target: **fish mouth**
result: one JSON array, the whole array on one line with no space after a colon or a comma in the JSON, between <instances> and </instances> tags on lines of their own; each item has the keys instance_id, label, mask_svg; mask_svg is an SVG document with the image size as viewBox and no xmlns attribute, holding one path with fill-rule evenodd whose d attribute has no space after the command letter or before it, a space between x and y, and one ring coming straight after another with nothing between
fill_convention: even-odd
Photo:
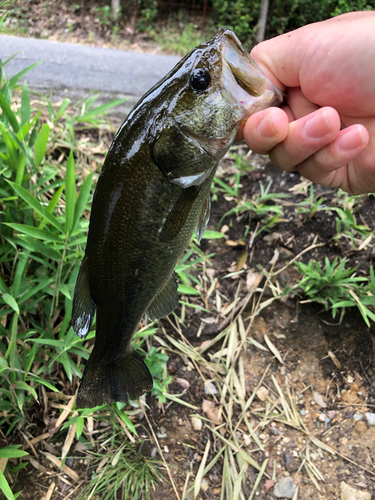
<instances>
[{"instance_id":1,"label":"fish mouth","mask_svg":"<svg viewBox=\"0 0 375 500\"><path fill-rule=\"evenodd\" d=\"M222 58L222 65L221 84L223 88L243 110L243 118L247 118L254 113L272 106L279 106L283 101L284 97L284 93L274 85L266 77L250 56L244 49L241 43L233 32L226 28L222 28L219 32L216 39Z\"/></svg>"}]
</instances>

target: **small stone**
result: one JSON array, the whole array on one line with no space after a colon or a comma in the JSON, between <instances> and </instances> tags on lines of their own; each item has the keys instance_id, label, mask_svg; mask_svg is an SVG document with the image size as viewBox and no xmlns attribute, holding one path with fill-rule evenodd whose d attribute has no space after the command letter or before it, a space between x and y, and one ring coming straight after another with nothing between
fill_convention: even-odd
<instances>
[{"instance_id":1,"label":"small stone","mask_svg":"<svg viewBox=\"0 0 375 500\"><path fill-rule=\"evenodd\" d=\"M357 422L354 429L355 431L358 435L362 435L367 429L366 423L362 420L361 420Z\"/></svg>"},{"instance_id":2,"label":"small stone","mask_svg":"<svg viewBox=\"0 0 375 500\"><path fill-rule=\"evenodd\" d=\"M336 414L336 411L332 410L328 412L328 417L332 420L333 420Z\"/></svg>"},{"instance_id":3,"label":"small stone","mask_svg":"<svg viewBox=\"0 0 375 500\"><path fill-rule=\"evenodd\" d=\"M217 394L217 390L215 386L212 381L208 380L206 380L204 386L204 391L206 395L215 395Z\"/></svg>"},{"instance_id":4,"label":"small stone","mask_svg":"<svg viewBox=\"0 0 375 500\"><path fill-rule=\"evenodd\" d=\"M209 487L209 483L207 479L205 478L203 478L201 482L200 490L201 489L203 491L207 491L207 490Z\"/></svg>"},{"instance_id":5,"label":"small stone","mask_svg":"<svg viewBox=\"0 0 375 500\"><path fill-rule=\"evenodd\" d=\"M326 420L326 414L322 413L319 415L319 419L321 422L325 422Z\"/></svg>"},{"instance_id":6,"label":"small stone","mask_svg":"<svg viewBox=\"0 0 375 500\"><path fill-rule=\"evenodd\" d=\"M191 423L194 430L199 431L202 429L202 420L200 418L196 417L191 417Z\"/></svg>"},{"instance_id":7,"label":"small stone","mask_svg":"<svg viewBox=\"0 0 375 500\"><path fill-rule=\"evenodd\" d=\"M326 403L324 401L323 396L316 391L313 390L312 392L314 399L315 403L319 405L320 407L325 408L327 407Z\"/></svg>"},{"instance_id":8,"label":"small stone","mask_svg":"<svg viewBox=\"0 0 375 500\"><path fill-rule=\"evenodd\" d=\"M375 413L366 412L365 414L368 424L368 425L372 426L375 425Z\"/></svg>"},{"instance_id":9,"label":"small stone","mask_svg":"<svg viewBox=\"0 0 375 500\"><path fill-rule=\"evenodd\" d=\"M287 477L283 477L277 481L273 491L275 497L278 498L285 498L289 499L293 498L296 488L296 486L291 476Z\"/></svg>"},{"instance_id":10,"label":"small stone","mask_svg":"<svg viewBox=\"0 0 375 500\"><path fill-rule=\"evenodd\" d=\"M363 419L363 415L359 414L360 413L356 413L353 415L353 419L357 421L361 420Z\"/></svg>"},{"instance_id":11,"label":"small stone","mask_svg":"<svg viewBox=\"0 0 375 500\"><path fill-rule=\"evenodd\" d=\"M262 386L262 387L259 388L256 393L257 397L262 401L265 401L267 396L269 392L266 388Z\"/></svg>"},{"instance_id":12,"label":"small stone","mask_svg":"<svg viewBox=\"0 0 375 500\"><path fill-rule=\"evenodd\" d=\"M244 433L243 437L245 445L246 446L250 446L252 441L251 440L250 436L249 436L245 434Z\"/></svg>"},{"instance_id":13,"label":"small stone","mask_svg":"<svg viewBox=\"0 0 375 500\"><path fill-rule=\"evenodd\" d=\"M342 437L340 440L340 442L342 446L346 446L348 443L348 439L346 437Z\"/></svg>"},{"instance_id":14,"label":"small stone","mask_svg":"<svg viewBox=\"0 0 375 500\"><path fill-rule=\"evenodd\" d=\"M340 500L371 500L371 496L369 492L356 489L349 485L343 481L340 484L340 490L341 494L340 496Z\"/></svg>"}]
</instances>

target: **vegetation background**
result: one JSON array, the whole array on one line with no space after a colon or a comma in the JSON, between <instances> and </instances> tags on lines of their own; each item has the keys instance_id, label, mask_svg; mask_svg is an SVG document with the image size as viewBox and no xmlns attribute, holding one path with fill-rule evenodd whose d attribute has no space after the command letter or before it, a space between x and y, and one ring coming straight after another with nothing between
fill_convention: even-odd
<instances>
[{"instance_id":1,"label":"vegetation background","mask_svg":"<svg viewBox=\"0 0 375 500\"><path fill-rule=\"evenodd\" d=\"M154 426L144 424L144 402L107 406L93 410L76 411L73 398L93 342L94 332L83 343L70 327L73 290L85 246L93 190L115 130L106 114L118 101L97 107L93 95L73 104L67 99L57 104L30 91L26 83L19 87L19 81L31 67L8 79L5 61L1 61L1 41L0 37L0 462L0 490L6 499L51 497L57 487L63 498L127 498L146 498L160 474L160 466L142 448ZM178 329L196 311L205 315L206 325L214 324L207 316L217 309L217 320L230 325L200 350L175 339L162 327L165 336L159 337L160 325L143 323L135 336L135 346L145 357L155 380L152 399L153 419L164 406L172 403L199 411L186 400L187 384L180 395L168 391L175 368L168 364L168 354L182 357L187 366L209 370L217 375L220 402L215 406L213 402L201 420L223 426L217 407L225 407L228 438L215 456L210 448L209 432L220 441L222 435L216 428L204 434L206 446L191 462L195 498L209 469L222 478L221 498L243 498L242 486L249 463L258 473L251 485L253 497L267 469L265 449L245 416L256 390L245 403L244 377L233 369L245 365L234 353L239 345L241 350L247 342L241 317L232 314L235 305L248 303L253 292L248 292L247 281L261 279L245 267L254 242L275 232L290 217L297 225L300 234L325 213L331 217L331 239L314 260L299 262L287 287L273 273L263 272L273 296L255 307L265 307L277 299L299 296L321 305L335 319L344 317L345 308L358 309L359 318L368 328L375 321L375 278L371 265L373 257L373 228L362 219L372 213L370 197L350 197L341 192L329 195L303 182L289 188L301 196L297 203L288 202L290 195L279 181L277 192L271 190L272 180L257 183L258 191L241 188L254 168L241 150L230 157L213 184L213 198L223 210L216 221L222 231L208 231L205 239L220 240L241 221L243 233L226 241L241 251L236 264L225 278L246 280L238 297L220 295L211 271L202 282L200 275L210 269L212 253L204 252L194 240L177 268L180 293L184 296L178 316L174 316ZM355 0L276 0L251 2L247 0L197 0L190 2L148 0L112 1L90 0L49 2L42 0L0 0L0 32L139 50L159 50L183 55L224 25L233 29L248 48L257 41L346 12L375 8L375 1ZM293 415L293 426L307 433L290 393L275 385L273 408L281 401L283 409L276 418ZM247 430L257 451L256 461L237 444L240 419L245 418ZM251 344L284 362L275 346L266 336L264 346L254 339ZM205 353L218 341L225 342L212 357L218 361L210 364ZM302 461L307 471L315 470L307 452ZM33 491L21 478L38 476ZM303 251L324 245L307 239ZM264 412L264 427L272 421L269 405ZM192 490L188 472L182 498ZM233 397L241 405L241 414L233 410ZM314 446L323 446L315 437ZM215 306L210 295L216 295ZM158 438L164 434L160 426Z\"/></svg>"}]
</instances>

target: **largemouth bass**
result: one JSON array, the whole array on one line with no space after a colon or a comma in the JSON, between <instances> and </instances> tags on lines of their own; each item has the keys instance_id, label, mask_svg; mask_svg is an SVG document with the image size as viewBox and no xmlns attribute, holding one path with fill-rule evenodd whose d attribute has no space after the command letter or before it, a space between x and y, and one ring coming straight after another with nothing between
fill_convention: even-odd
<instances>
[{"instance_id":1,"label":"largemouth bass","mask_svg":"<svg viewBox=\"0 0 375 500\"><path fill-rule=\"evenodd\" d=\"M210 213L210 188L218 163L232 144L241 123L254 112L282 102L282 94L266 78L246 52L233 32L223 27L211 40L198 46L177 64L175 68L142 97L118 131L107 155L94 195L86 250L75 288L72 322L75 333L84 338L88 334L96 311L97 321L95 345L84 371L77 397L77 408L92 407L115 401L126 402L128 398L135 399L152 389L153 379L142 358L132 347L131 340L144 313L151 319L158 319L171 313L178 304L177 286L173 271L195 231L199 240L205 231Z\"/></svg>"}]
</instances>

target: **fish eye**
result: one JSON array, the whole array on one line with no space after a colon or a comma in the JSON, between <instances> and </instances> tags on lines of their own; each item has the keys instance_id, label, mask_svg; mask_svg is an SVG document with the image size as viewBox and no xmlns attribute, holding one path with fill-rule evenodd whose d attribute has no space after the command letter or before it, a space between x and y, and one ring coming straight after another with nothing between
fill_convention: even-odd
<instances>
[{"instance_id":1,"label":"fish eye","mask_svg":"<svg viewBox=\"0 0 375 500\"><path fill-rule=\"evenodd\" d=\"M193 90L199 91L203 91L207 89L209 86L211 82L210 74L209 73L206 69L202 68L196 68L192 73L190 79L190 84Z\"/></svg>"}]
</instances>

